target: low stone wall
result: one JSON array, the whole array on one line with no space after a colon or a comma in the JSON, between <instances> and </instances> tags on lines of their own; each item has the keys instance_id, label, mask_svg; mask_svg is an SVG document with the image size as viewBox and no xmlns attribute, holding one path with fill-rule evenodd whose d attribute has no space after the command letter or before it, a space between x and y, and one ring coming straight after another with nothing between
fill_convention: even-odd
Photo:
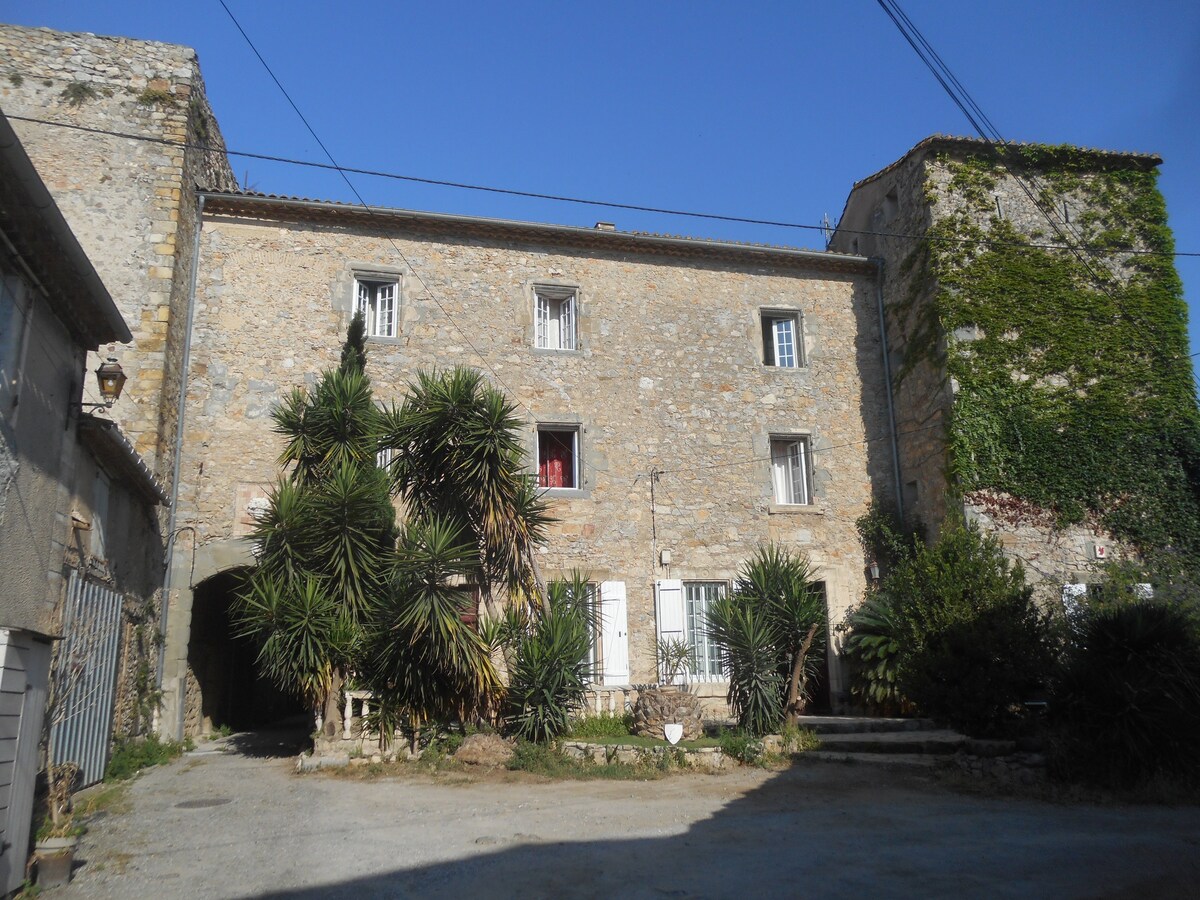
<instances>
[{"instance_id":1,"label":"low stone wall","mask_svg":"<svg viewBox=\"0 0 1200 900\"><path fill-rule=\"evenodd\" d=\"M647 747L619 744L601 744L577 741L569 741L562 744L562 750L567 756L581 760L589 759L599 764L618 763L634 765L647 762L655 763L664 755L676 756L679 761L692 768L713 771L727 768L725 756L720 747L689 748L666 746Z\"/></svg>"},{"instance_id":2,"label":"low stone wall","mask_svg":"<svg viewBox=\"0 0 1200 900\"><path fill-rule=\"evenodd\" d=\"M1014 741L984 741L972 740L953 757L953 765L961 772L975 779L992 781L1002 785L1033 785L1046 781L1046 758L1041 752L1019 751Z\"/></svg>"}]
</instances>

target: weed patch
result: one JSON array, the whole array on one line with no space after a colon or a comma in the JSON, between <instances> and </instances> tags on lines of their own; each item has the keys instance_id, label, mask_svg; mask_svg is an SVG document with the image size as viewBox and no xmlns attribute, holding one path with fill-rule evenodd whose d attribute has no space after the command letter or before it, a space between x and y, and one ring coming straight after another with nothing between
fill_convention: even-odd
<instances>
[{"instance_id":1,"label":"weed patch","mask_svg":"<svg viewBox=\"0 0 1200 900\"><path fill-rule=\"evenodd\" d=\"M105 773L105 782L121 781L132 777L141 769L170 762L180 756L186 748L185 744L173 741L161 741L157 735L151 735L143 739L123 739L116 744Z\"/></svg>"}]
</instances>

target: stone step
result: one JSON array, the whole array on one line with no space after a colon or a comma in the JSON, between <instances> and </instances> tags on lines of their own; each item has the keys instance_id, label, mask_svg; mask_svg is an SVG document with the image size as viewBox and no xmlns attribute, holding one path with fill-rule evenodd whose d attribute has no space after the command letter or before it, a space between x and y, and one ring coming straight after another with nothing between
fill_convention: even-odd
<instances>
[{"instance_id":1,"label":"stone step","mask_svg":"<svg viewBox=\"0 0 1200 900\"><path fill-rule=\"evenodd\" d=\"M801 716L799 726L821 734L846 734L907 732L936 730L937 726L932 720L920 718L833 716Z\"/></svg>"},{"instance_id":2,"label":"stone step","mask_svg":"<svg viewBox=\"0 0 1200 900\"><path fill-rule=\"evenodd\" d=\"M926 755L911 753L877 753L837 752L818 750L795 755L794 760L801 763L811 762L820 764L839 763L852 765L857 764L920 769L931 769L945 763L947 757L940 755Z\"/></svg>"},{"instance_id":3,"label":"stone step","mask_svg":"<svg viewBox=\"0 0 1200 900\"><path fill-rule=\"evenodd\" d=\"M953 755L967 743L967 738L957 732L946 730L927 730L922 731L879 733L824 734L820 736L820 750L828 752L839 752L885 754Z\"/></svg>"}]
</instances>

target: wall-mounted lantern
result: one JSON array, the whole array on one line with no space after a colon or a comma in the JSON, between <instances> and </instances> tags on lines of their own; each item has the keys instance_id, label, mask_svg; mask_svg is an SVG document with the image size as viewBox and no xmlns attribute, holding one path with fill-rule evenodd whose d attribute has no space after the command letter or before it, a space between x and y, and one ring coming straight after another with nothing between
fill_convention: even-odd
<instances>
[{"instance_id":1,"label":"wall-mounted lantern","mask_svg":"<svg viewBox=\"0 0 1200 900\"><path fill-rule=\"evenodd\" d=\"M85 407L100 408L98 407L111 408L120 395L127 378L120 365L115 357L108 357L107 361L101 364L96 370L96 374L100 393L103 402L97 403L84 401L81 405Z\"/></svg>"}]
</instances>

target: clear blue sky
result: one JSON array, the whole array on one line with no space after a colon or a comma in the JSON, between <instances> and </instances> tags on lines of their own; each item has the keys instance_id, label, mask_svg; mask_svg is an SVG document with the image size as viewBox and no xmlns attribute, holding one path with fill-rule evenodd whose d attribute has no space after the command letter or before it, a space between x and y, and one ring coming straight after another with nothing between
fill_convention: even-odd
<instances>
[{"instance_id":1,"label":"clear blue sky","mask_svg":"<svg viewBox=\"0 0 1200 900\"><path fill-rule=\"evenodd\" d=\"M827 214L836 221L852 183L886 165L931 133L970 134L969 126L874 1L758 2L432 3L225 0L340 164L433 178L653 206L816 224ZM1195 0L902 0L902 6L1007 139L1158 153L1164 157L1161 180L1179 250L1200 252L1200 5ZM174 42L197 48L212 103L230 148L316 161L324 158L216 0L169 3L128 0L18 0L6 4L0 18L16 23ZM819 233L668 217L356 177L357 189L373 204L584 225L603 219L628 229L822 247ZM257 190L352 201L337 175L235 158L237 175ZM1177 262L1190 301L1192 350L1200 350L1200 258L1179 258Z\"/></svg>"}]
</instances>

